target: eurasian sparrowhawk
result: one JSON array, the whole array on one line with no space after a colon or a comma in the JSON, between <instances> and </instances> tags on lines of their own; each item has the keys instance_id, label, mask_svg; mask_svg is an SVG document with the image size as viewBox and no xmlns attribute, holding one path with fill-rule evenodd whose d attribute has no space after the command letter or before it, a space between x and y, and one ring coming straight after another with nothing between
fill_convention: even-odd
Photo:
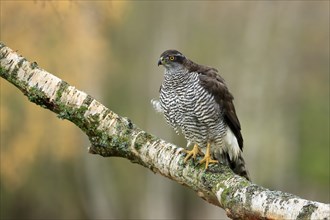
<instances>
[{"instance_id":1,"label":"eurasian sparrowhawk","mask_svg":"<svg viewBox=\"0 0 330 220\"><path fill-rule=\"evenodd\" d=\"M240 123L237 117L233 101L233 97L226 85L224 80L218 73L217 69L197 64L186 58L183 54L176 50L167 50L161 54L158 64L165 66L164 80L160 88L160 101L153 100L152 103L156 110L163 113L167 122L174 128L176 132L181 131L188 142L187 147L194 145L191 151L186 151L187 155L184 160L185 163L191 157L196 159L197 154L201 154L201 151L205 154L203 159L198 163L205 163L205 168L208 168L209 163L215 163L220 162L228 165L235 173L244 177L249 180L249 176L245 167L245 163L242 157L243 141Z\"/></svg>"}]
</instances>

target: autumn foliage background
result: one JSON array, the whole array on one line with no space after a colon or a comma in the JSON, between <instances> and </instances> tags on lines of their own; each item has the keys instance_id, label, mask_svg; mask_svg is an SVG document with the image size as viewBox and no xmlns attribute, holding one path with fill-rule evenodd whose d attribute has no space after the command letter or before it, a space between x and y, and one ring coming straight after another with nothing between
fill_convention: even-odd
<instances>
[{"instance_id":1,"label":"autumn foliage background","mask_svg":"<svg viewBox=\"0 0 330 220\"><path fill-rule=\"evenodd\" d=\"M156 66L159 55L165 50L172 48L178 49L194 61L218 68L235 97L235 103L245 141L244 155L253 181L258 185L295 194L307 199L329 203L329 1L222 1L216 2L88 1L0 1L1 20L0 33L1 41L31 61L36 61L41 67L91 95L117 113L126 116L143 129L180 146L185 146L185 140L176 134L166 124L161 115L155 113L150 104L151 99L157 97L164 70ZM86 153L89 142L79 129L69 122L61 120L53 113L31 103L13 86L0 78L1 92L0 114L1 124L1 202L0 207L1 219L40 219L153 218L199 219L226 218L222 210L201 200L190 190L151 172L144 168L119 158L104 158Z\"/></svg>"}]
</instances>

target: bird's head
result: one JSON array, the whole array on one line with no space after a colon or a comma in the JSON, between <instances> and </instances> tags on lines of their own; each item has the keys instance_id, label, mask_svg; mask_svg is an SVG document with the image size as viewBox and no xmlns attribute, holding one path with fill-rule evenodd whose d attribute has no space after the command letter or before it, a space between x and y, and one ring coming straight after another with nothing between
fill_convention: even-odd
<instances>
[{"instance_id":1,"label":"bird's head","mask_svg":"<svg viewBox=\"0 0 330 220\"><path fill-rule=\"evenodd\" d=\"M173 69L182 68L185 60L186 60L186 58L183 54L176 50L166 50L166 51L162 53L158 61L158 66L161 65L162 65L167 69Z\"/></svg>"}]
</instances>

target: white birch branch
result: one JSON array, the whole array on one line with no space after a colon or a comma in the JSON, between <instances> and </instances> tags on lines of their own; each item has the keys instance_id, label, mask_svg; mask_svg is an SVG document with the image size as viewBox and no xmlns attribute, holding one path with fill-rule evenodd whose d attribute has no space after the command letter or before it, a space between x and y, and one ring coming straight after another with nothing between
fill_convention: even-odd
<instances>
[{"instance_id":1,"label":"white birch branch","mask_svg":"<svg viewBox=\"0 0 330 220\"><path fill-rule=\"evenodd\" d=\"M254 184L236 175L228 167L221 165L213 165L206 172L203 166L191 162L184 165L182 149L143 131L126 118L120 116L110 110L89 95L79 90L53 75L39 68L36 63L31 63L11 49L0 43L0 76L14 85L28 97L30 101L54 112L60 118L69 120L79 127L88 137L91 143L89 152L107 157L115 156L122 157L139 164L155 172L173 180L194 190L203 199L226 210L227 215L234 219L330 219L330 205L302 199L297 196L283 192L270 190Z\"/></svg>"}]
</instances>

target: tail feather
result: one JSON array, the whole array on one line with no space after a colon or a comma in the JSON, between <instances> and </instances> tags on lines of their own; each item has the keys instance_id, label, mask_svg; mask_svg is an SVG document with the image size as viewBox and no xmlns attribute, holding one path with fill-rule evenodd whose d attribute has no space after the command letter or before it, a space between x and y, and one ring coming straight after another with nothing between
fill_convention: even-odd
<instances>
[{"instance_id":1,"label":"tail feather","mask_svg":"<svg viewBox=\"0 0 330 220\"><path fill-rule=\"evenodd\" d=\"M215 157L219 162L228 166L229 166L234 173L245 178L249 181L251 181L249 174L245 166L245 162L241 154L239 154L238 158L235 160L231 160L228 153L224 152L220 153L222 154L219 153L215 155Z\"/></svg>"}]
</instances>

